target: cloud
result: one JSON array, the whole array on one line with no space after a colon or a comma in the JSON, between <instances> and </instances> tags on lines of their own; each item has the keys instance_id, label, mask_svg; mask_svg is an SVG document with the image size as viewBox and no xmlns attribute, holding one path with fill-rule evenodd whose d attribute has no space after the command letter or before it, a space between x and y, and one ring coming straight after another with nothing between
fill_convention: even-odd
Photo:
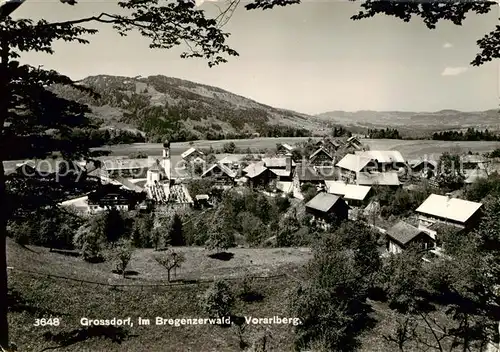
<instances>
[{"instance_id":1,"label":"cloud","mask_svg":"<svg viewBox=\"0 0 500 352\"><path fill-rule=\"evenodd\" d=\"M456 76L461 74L467 71L469 69L466 67L446 67L441 74L443 76Z\"/></svg>"},{"instance_id":2,"label":"cloud","mask_svg":"<svg viewBox=\"0 0 500 352\"><path fill-rule=\"evenodd\" d=\"M448 42L444 44L443 47L444 49L448 49L453 47L453 44Z\"/></svg>"}]
</instances>

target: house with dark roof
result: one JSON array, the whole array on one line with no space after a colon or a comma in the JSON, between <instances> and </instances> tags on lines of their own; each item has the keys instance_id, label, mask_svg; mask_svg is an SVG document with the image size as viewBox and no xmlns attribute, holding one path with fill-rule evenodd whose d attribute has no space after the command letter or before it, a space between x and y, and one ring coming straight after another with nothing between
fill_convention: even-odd
<instances>
[{"instance_id":1,"label":"house with dark roof","mask_svg":"<svg viewBox=\"0 0 500 352\"><path fill-rule=\"evenodd\" d=\"M348 219L348 215L349 207L345 201L339 196L323 192L320 192L312 199L305 205L307 213L313 216L314 220L324 224L328 224L334 221L342 221Z\"/></svg>"},{"instance_id":2,"label":"house with dark roof","mask_svg":"<svg viewBox=\"0 0 500 352\"><path fill-rule=\"evenodd\" d=\"M313 154L310 155L309 159L309 163L312 165L318 165L316 166L325 165L333 165L335 160L333 156L323 147L318 148Z\"/></svg>"},{"instance_id":3,"label":"house with dark roof","mask_svg":"<svg viewBox=\"0 0 500 352\"><path fill-rule=\"evenodd\" d=\"M138 192L126 189L120 185L109 184L101 185L101 186L93 192L88 195L88 203L89 211L92 213L114 208L120 210L131 210L135 209L137 205L146 199L146 192Z\"/></svg>"},{"instance_id":4,"label":"house with dark roof","mask_svg":"<svg viewBox=\"0 0 500 352\"><path fill-rule=\"evenodd\" d=\"M415 246L423 250L432 249L435 245L434 241L427 232L403 221L400 221L386 231L387 244L386 247L388 252L394 254L400 253L406 248L410 246Z\"/></svg>"}]
</instances>

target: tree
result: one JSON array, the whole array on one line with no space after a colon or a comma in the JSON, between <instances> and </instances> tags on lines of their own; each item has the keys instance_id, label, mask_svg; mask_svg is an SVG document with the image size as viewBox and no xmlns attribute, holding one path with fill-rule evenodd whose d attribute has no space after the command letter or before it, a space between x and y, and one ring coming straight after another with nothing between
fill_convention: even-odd
<instances>
[{"instance_id":1,"label":"tree","mask_svg":"<svg viewBox=\"0 0 500 352\"><path fill-rule=\"evenodd\" d=\"M296 350L309 349L324 351L355 351L359 345L358 338L361 332L369 326L368 311L366 303L367 291L369 284L364 272L360 271L357 259L354 255L356 249L342 247L342 239L335 235L325 239L315 249L313 258L307 268L307 278L291 296L290 307L293 315L301 319L301 325L296 327Z\"/></svg>"},{"instance_id":2,"label":"tree","mask_svg":"<svg viewBox=\"0 0 500 352\"><path fill-rule=\"evenodd\" d=\"M60 150L66 158L88 154L88 138L83 134L77 138L71 131L76 127L86 124L85 108L77 103L70 103L50 92L47 87L54 84L70 85L76 88L86 90L83 86L75 85L70 78L53 71L22 64L17 60L21 52L32 52L36 51L53 54L53 43L58 40L86 44L90 41L84 37L95 34L99 31L88 27L97 24L110 26L123 36L135 30L152 41L149 47L157 49L169 49L186 42L191 50L181 53L183 58L193 57L204 58L210 66L225 62L227 56L234 56L238 54L224 43L229 34L223 32L217 19L206 18L204 12L195 8L194 1L177 1L159 4L154 0L144 1L119 1L118 5L122 8L124 14L103 13L88 17L59 22L49 22L45 20L34 21L27 19L12 19L9 15L20 3L1 5L0 20L0 119L0 302L0 346L5 349L9 348L8 339L7 298L6 225L9 215L6 198L6 179L2 161L10 157L9 153L22 151L26 157L42 157L53 151ZM77 5L76 0L61 0L62 4ZM56 133L46 134L46 130L56 130ZM69 116L79 117L70 120ZM25 107L21 112L19 107Z\"/></svg>"},{"instance_id":3,"label":"tree","mask_svg":"<svg viewBox=\"0 0 500 352\"><path fill-rule=\"evenodd\" d=\"M182 263L186 262L185 261L185 257L183 253L179 253L172 251L174 250L169 250L167 253L161 256L155 258L158 263L164 267L167 271L167 276L168 282L171 282L171 270L176 270L176 269L181 267Z\"/></svg>"},{"instance_id":4,"label":"tree","mask_svg":"<svg viewBox=\"0 0 500 352\"><path fill-rule=\"evenodd\" d=\"M173 217L171 222L170 229L168 234L169 240L169 244L172 246L181 246L185 245L185 240L183 230L183 226L182 219L180 215L176 213Z\"/></svg>"},{"instance_id":5,"label":"tree","mask_svg":"<svg viewBox=\"0 0 500 352\"><path fill-rule=\"evenodd\" d=\"M86 224L81 226L77 232L74 239L74 246L81 251L84 260L90 262L95 262L103 260L103 251L106 245L106 241L101 232L95 230L95 225L91 224Z\"/></svg>"},{"instance_id":6,"label":"tree","mask_svg":"<svg viewBox=\"0 0 500 352\"><path fill-rule=\"evenodd\" d=\"M216 280L207 290L203 296L201 301L201 305L203 309L208 315L209 317L218 318L222 318L230 316L232 307L234 303L234 296L227 282L223 280Z\"/></svg>"},{"instance_id":7,"label":"tree","mask_svg":"<svg viewBox=\"0 0 500 352\"><path fill-rule=\"evenodd\" d=\"M228 153L230 154L235 153L236 149L236 146L234 142L223 143L223 153Z\"/></svg>"},{"instance_id":8,"label":"tree","mask_svg":"<svg viewBox=\"0 0 500 352\"><path fill-rule=\"evenodd\" d=\"M115 246L111 248L109 254L108 252L108 257L114 262L117 272L122 274L123 278L127 277L126 276L126 269L131 259L133 253L133 249L132 244L129 240L120 240Z\"/></svg>"},{"instance_id":9,"label":"tree","mask_svg":"<svg viewBox=\"0 0 500 352\"><path fill-rule=\"evenodd\" d=\"M235 239L232 226L227 222L231 219L223 213L224 208L222 206L222 210L218 210L217 212L212 215L212 223L210 224L208 229L207 240L205 244L205 247L210 250L214 250L218 253L222 252L235 245Z\"/></svg>"},{"instance_id":10,"label":"tree","mask_svg":"<svg viewBox=\"0 0 500 352\"><path fill-rule=\"evenodd\" d=\"M156 252L157 251L159 247L162 237L162 232L160 227L156 227L155 229L154 227L151 233L151 238L153 246Z\"/></svg>"}]
</instances>

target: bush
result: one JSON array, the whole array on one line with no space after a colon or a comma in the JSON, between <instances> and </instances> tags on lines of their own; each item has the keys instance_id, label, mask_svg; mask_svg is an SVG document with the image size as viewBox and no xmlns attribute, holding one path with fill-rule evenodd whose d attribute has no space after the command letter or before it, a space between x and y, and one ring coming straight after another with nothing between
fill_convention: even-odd
<instances>
[{"instance_id":1,"label":"bush","mask_svg":"<svg viewBox=\"0 0 500 352\"><path fill-rule=\"evenodd\" d=\"M234 302L234 297L232 292L227 282L223 280L216 280L206 291L202 298L201 305L202 309L207 313L209 317L217 318L221 318L230 316L231 312Z\"/></svg>"},{"instance_id":2,"label":"bush","mask_svg":"<svg viewBox=\"0 0 500 352\"><path fill-rule=\"evenodd\" d=\"M126 276L126 269L131 259L133 252L133 248L131 242L127 240L121 240L109 250L108 255L109 260L113 261L117 272L118 273L122 274L123 278L127 277Z\"/></svg>"}]
</instances>

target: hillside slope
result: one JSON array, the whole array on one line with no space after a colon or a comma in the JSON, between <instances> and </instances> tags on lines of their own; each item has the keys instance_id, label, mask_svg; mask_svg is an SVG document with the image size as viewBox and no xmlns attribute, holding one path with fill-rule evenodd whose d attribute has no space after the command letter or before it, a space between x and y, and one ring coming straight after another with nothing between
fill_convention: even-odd
<instances>
[{"instance_id":1,"label":"hillside slope","mask_svg":"<svg viewBox=\"0 0 500 352\"><path fill-rule=\"evenodd\" d=\"M469 127L473 127L477 129L484 129L488 128L492 131L500 131L500 115L497 109L474 112L465 112L454 110L443 110L435 112L413 112L391 111L359 111L355 112L335 111L326 112L315 116L325 122L336 123L341 125L371 128L382 128L391 127L407 133L412 131L416 132L425 133L446 130L465 129Z\"/></svg>"},{"instance_id":2,"label":"hillside slope","mask_svg":"<svg viewBox=\"0 0 500 352\"><path fill-rule=\"evenodd\" d=\"M319 119L300 113L271 107L218 88L188 81L164 76L134 77L136 78L102 75L84 78L79 84L93 88L101 97L95 99L75 89L64 86L55 86L50 89L66 98L88 104L92 109L94 116L103 119L106 126L117 128L134 128L145 132L150 141L159 141L165 138L180 141L196 138L201 139L220 139L222 134L227 138L236 135L258 133L269 136L278 124L280 132L295 135L293 131L283 131L283 126L295 129L318 130L322 124Z\"/></svg>"}]
</instances>

